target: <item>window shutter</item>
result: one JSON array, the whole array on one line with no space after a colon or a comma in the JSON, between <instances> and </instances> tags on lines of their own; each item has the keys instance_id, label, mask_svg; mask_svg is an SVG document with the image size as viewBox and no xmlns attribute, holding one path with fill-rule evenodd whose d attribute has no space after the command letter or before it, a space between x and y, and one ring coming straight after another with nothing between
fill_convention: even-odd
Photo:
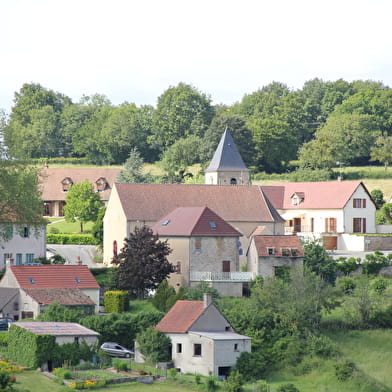
<instances>
[{"instance_id":1,"label":"window shutter","mask_svg":"<svg viewBox=\"0 0 392 392\"><path fill-rule=\"evenodd\" d=\"M365 208L366 208L366 199L363 199L362 202L362 207Z\"/></svg>"}]
</instances>

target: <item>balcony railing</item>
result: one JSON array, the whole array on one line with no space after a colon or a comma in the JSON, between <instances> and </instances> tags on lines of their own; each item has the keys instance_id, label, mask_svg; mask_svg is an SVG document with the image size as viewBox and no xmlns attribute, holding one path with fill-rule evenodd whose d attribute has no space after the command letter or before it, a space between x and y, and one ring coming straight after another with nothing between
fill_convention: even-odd
<instances>
[{"instance_id":1,"label":"balcony railing","mask_svg":"<svg viewBox=\"0 0 392 392\"><path fill-rule=\"evenodd\" d=\"M218 272L196 271L191 271L190 276L190 281L227 281L248 282L253 279L253 272Z\"/></svg>"},{"instance_id":2,"label":"balcony railing","mask_svg":"<svg viewBox=\"0 0 392 392\"><path fill-rule=\"evenodd\" d=\"M286 226L284 227L285 231L285 234L292 234L300 232L306 232L304 233L311 232L312 232L312 227L309 225L296 225L294 226Z\"/></svg>"}]
</instances>

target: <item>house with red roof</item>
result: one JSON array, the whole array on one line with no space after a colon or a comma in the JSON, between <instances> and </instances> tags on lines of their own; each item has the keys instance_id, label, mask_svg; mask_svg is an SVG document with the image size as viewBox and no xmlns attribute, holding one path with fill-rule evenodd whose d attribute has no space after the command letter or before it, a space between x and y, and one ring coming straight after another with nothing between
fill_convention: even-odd
<instances>
[{"instance_id":1,"label":"house with red roof","mask_svg":"<svg viewBox=\"0 0 392 392\"><path fill-rule=\"evenodd\" d=\"M243 235L239 240L242 244L238 247L245 253L248 245L248 237L256 227L262 225L266 227L272 235L284 233L284 220L278 213L259 186L241 185L169 184L149 184L115 183L112 190L108 203L104 219L104 263L109 265L118 246L120 248L129 234L136 226L145 225L152 227L163 217L170 213L178 207L208 207Z\"/></svg>"},{"instance_id":2,"label":"house with red roof","mask_svg":"<svg viewBox=\"0 0 392 392\"><path fill-rule=\"evenodd\" d=\"M223 295L242 296L244 287L251 279L252 275L246 272L241 272L239 261L240 238L242 234L208 207L178 207L163 217L151 228L155 234L158 234L161 240L167 240L173 252L167 257L177 270L169 276L170 284L175 287L196 285L202 281L207 281Z\"/></svg>"},{"instance_id":3,"label":"house with red roof","mask_svg":"<svg viewBox=\"0 0 392 392\"><path fill-rule=\"evenodd\" d=\"M42 197L44 205L44 216L53 217L59 217L63 216L63 208L65 204L67 193L70 188L73 184L82 182L87 180L93 185L93 189L99 194L103 205L106 205L114 182L115 182L121 170L120 168L52 168L46 167L40 171L40 188L42 193Z\"/></svg>"},{"instance_id":4,"label":"house with red roof","mask_svg":"<svg viewBox=\"0 0 392 392\"><path fill-rule=\"evenodd\" d=\"M277 183L270 186L260 186L263 191L277 210L286 221L285 232L298 234L305 237L309 236L322 238L327 249L364 250L362 249L355 249L357 245L353 241L353 237L349 234L370 233L377 233L375 219L376 205L366 187L361 181L329 181L327 182L299 182Z\"/></svg>"},{"instance_id":5,"label":"house with red roof","mask_svg":"<svg viewBox=\"0 0 392 392\"><path fill-rule=\"evenodd\" d=\"M83 307L87 313L97 313L99 309L100 287L88 267L84 265L24 265L20 266L11 266L7 268L5 273L0 282L0 289L5 292L7 289L13 293L18 290L17 295L12 295L12 302L8 304L7 311L7 316L17 320L27 318L36 318L49 305L56 302L64 306L75 307Z\"/></svg>"},{"instance_id":6,"label":"house with red roof","mask_svg":"<svg viewBox=\"0 0 392 392\"><path fill-rule=\"evenodd\" d=\"M288 268L302 268L304 255L302 245L299 237L296 234L288 235L273 236L269 235L262 235L257 229L254 235L252 235L247 253L248 259L248 271L252 273L255 276L261 276L264 278L277 276L281 276L281 271Z\"/></svg>"},{"instance_id":7,"label":"house with red roof","mask_svg":"<svg viewBox=\"0 0 392 392\"><path fill-rule=\"evenodd\" d=\"M195 374L219 376L224 377L228 375L231 367L235 364L241 352L251 352L251 338L237 333L212 301L211 294L204 294L204 301L193 301L181 300L177 302L157 325L156 328L167 335L172 340L172 359L174 366L184 373L189 372Z\"/></svg>"}]
</instances>

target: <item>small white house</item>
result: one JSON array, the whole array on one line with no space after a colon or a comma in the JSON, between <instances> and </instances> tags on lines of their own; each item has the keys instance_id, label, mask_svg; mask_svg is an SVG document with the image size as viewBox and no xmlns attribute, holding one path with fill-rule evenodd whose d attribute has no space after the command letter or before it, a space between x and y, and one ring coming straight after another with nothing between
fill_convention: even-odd
<instances>
[{"instance_id":1,"label":"small white house","mask_svg":"<svg viewBox=\"0 0 392 392\"><path fill-rule=\"evenodd\" d=\"M181 300L177 302L157 325L156 328L167 335L172 340L172 359L174 366L184 373L189 372L207 376L211 374L215 376L226 377L242 352L251 352L251 338L246 336L235 333L231 325L213 303L210 294L205 294L204 301L187 301Z\"/></svg>"}]
</instances>

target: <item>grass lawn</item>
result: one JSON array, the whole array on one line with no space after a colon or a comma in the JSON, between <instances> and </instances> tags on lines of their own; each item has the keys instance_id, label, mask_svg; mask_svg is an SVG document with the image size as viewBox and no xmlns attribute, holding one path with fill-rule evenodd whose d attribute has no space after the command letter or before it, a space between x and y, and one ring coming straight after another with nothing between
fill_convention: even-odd
<instances>
[{"instance_id":1,"label":"grass lawn","mask_svg":"<svg viewBox=\"0 0 392 392\"><path fill-rule=\"evenodd\" d=\"M16 379L16 383L15 387L19 390L27 391L32 392L60 392L64 387L54 382L50 379L37 371L29 370L31 371L24 371L20 373L15 374Z\"/></svg>"},{"instance_id":2,"label":"grass lawn","mask_svg":"<svg viewBox=\"0 0 392 392\"><path fill-rule=\"evenodd\" d=\"M80 223L78 222L67 222L63 219L59 218L55 218L56 219L51 219L52 223L47 226L47 229L48 233L51 233L51 228L54 227L54 228L58 229L59 233L75 234L80 233ZM86 233L91 233L92 227L94 223L92 222L86 222L83 226L83 232Z\"/></svg>"}]
</instances>

